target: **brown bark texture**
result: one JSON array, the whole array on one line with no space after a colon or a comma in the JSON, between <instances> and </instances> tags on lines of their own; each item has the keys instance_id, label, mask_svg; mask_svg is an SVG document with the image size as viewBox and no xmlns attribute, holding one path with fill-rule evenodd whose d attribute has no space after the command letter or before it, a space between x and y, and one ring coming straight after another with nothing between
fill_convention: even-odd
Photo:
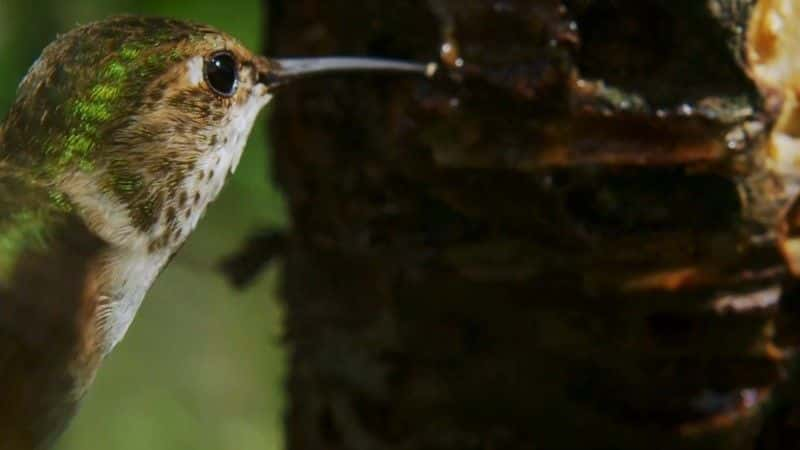
<instances>
[{"instance_id":1,"label":"brown bark texture","mask_svg":"<svg viewBox=\"0 0 800 450\"><path fill-rule=\"evenodd\" d=\"M283 292L287 307L287 340L291 348L287 432L289 449L800 449L800 411L791 355L800 331L797 290L778 243L791 184L772 170L765 147L782 102L779 93L770 102L749 76L746 41L754 1L738 0L267 0L267 51L273 56L366 55L441 62L443 71L435 78L377 75L328 76L287 87L277 94L271 117L270 140L277 179L287 194L293 225L281 247L285 253Z\"/></svg>"}]
</instances>

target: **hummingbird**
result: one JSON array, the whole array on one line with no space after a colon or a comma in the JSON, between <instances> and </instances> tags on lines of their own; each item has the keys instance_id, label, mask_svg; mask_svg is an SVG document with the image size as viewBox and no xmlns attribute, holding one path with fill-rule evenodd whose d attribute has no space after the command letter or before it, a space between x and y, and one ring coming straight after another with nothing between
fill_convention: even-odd
<instances>
[{"instance_id":1,"label":"hummingbird","mask_svg":"<svg viewBox=\"0 0 800 450\"><path fill-rule=\"evenodd\" d=\"M0 128L0 450L36 450L49 448L68 424L103 360L125 335L148 289L186 239L237 165L255 119L278 87L298 78L318 73L356 70L431 73L431 66L402 61L349 57L272 59L252 53L232 36L206 25L165 18L122 16L83 25L62 35L46 47L19 85L16 99Z\"/></svg>"}]
</instances>

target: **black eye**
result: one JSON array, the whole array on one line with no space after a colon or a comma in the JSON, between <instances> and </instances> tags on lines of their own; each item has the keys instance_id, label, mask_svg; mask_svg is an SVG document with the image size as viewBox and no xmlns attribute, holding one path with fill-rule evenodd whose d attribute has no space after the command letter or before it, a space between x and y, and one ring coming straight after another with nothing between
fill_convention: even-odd
<instances>
[{"instance_id":1,"label":"black eye","mask_svg":"<svg viewBox=\"0 0 800 450\"><path fill-rule=\"evenodd\" d=\"M206 61L204 70L207 83L216 93L225 96L229 96L233 95L236 89L238 82L237 64L232 54L228 52L220 52L214 54Z\"/></svg>"}]
</instances>

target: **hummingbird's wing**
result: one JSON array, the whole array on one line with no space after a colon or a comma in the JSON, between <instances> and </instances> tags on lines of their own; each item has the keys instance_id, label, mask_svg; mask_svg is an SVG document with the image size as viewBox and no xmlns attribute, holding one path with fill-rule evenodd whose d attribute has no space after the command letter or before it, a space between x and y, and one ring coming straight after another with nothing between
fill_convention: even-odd
<instances>
[{"instance_id":1,"label":"hummingbird's wing","mask_svg":"<svg viewBox=\"0 0 800 450\"><path fill-rule=\"evenodd\" d=\"M84 297L89 279L88 266L103 245L66 206L43 186L0 166L0 406L0 450L30 450L43 448L63 429L73 412L86 376L86 325L92 313L93 303Z\"/></svg>"}]
</instances>

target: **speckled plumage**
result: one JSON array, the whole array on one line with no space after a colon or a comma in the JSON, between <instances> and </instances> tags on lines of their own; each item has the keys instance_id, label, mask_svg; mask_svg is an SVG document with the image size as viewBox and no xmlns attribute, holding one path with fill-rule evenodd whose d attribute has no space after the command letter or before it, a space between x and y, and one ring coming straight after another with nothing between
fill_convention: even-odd
<instances>
[{"instance_id":1,"label":"speckled plumage","mask_svg":"<svg viewBox=\"0 0 800 450\"><path fill-rule=\"evenodd\" d=\"M17 98L0 130L0 405L0 450L45 449L68 421L103 358L123 336L148 288L166 263L190 233L210 201L216 197L226 177L235 167L257 113L270 99L266 86L258 81L272 66L265 58L255 56L232 38L203 25L158 18L120 17L83 26L63 35L45 49L20 85ZM204 62L214 51L229 50L239 64L239 87L231 97L221 96L209 89L203 76Z\"/></svg>"}]
</instances>

